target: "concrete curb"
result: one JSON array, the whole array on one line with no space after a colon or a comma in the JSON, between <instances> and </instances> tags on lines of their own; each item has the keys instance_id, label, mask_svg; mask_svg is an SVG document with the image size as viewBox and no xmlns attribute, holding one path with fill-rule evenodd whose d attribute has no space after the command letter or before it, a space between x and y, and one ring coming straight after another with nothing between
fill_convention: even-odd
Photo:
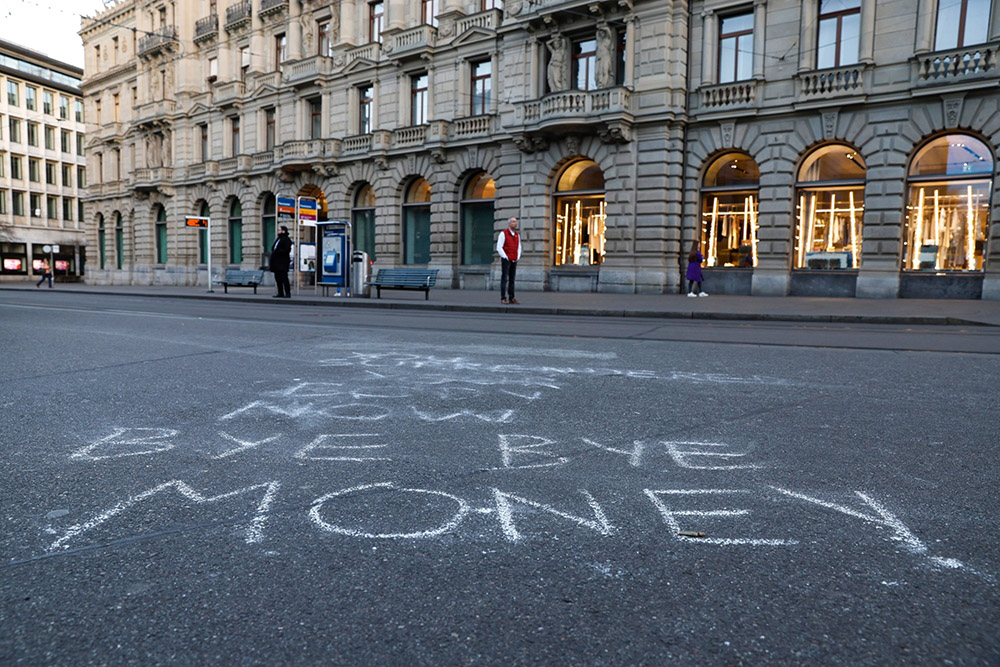
<instances>
[{"instance_id":1,"label":"concrete curb","mask_svg":"<svg viewBox=\"0 0 1000 667\"><path fill-rule=\"evenodd\" d=\"M637 309L614 309L524 306L453 304L428 301L400 302L388 302L375 299L344 298L339 300L298 297L287 301L281 300L269 303L319 307L373 308L398 310L486 313L503 313L529 315L697 320L783 322L941 326L974 326L995 327L995 324L948 316L916 316L778 313L699 312L695 311L656 311ZM78 294L166 298L200 300L222 300L240 303L261 303L261 299L247 296L212 293L194 293L188 294L145 292L131 293L91 288L76 289L62 291ZM17 291L35 291L28 287L0 285L0 290Z\"/></svg>"}]
</instances>

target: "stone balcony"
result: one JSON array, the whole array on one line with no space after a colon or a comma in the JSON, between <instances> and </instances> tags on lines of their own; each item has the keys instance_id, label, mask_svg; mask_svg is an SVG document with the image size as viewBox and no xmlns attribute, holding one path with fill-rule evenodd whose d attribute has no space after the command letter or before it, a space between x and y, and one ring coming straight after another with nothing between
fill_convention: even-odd
<instances>
[{"instance_id":1,"label":"stone balcony","mask_svg":"<svg viewBox=\"0 0 1000 667\"><path fill-rule=\"evenodd\" d=\"M227 31L231 31L250 23L252 16L252 4L251 0L239 0L226 8L226 18L225 27Z\"/></svg>"},{"instance_id":2,"label":"stone balcony","mask_svg":"<svg viewBox=\"0 0 1000 667\"><path fill-rule=\"evenodd\" d=\"M200 43L212 39L217 38L218 32L218 15L213 15L197 20L195 24L194 43Z\"/></svg>"},{"instance_id":3,"label":"stone balcony","mask_svg":"<svg viewBox=\"0 0 1000 667\"><path fill-rule=\"evenodd\" d=\"M923 87L971 83L986 80L994 80L992 85L996 84L995 80L1000 77L997 66L997 55L1000 48L1000 42L991 42L958 49L937 52L916 56L911 59L913 71L913 83L915 87Z\"/></svg>"},{"instance_id":4,"label":"stone balcony","mask_svg":"<svg viewBox=\"0 0 1000 667\"><path fill-rule=\"evenodd\" d=\"M343 148L342 150L344 154L349 154L366 153L371 151L373 134L364 134L348 137L343 140Z\"/></svg>"},{"instance_id":5,"label":"stone balcony","mask_svg":"<svg viewBox=\"0 0 1000 667\"><path fill-rule=\"evenodd\" d=\"M496 122L496 115L480 115L469 117L456 119L451 125L451 137L457 140L461 140L489 136L495 132Z\"/></svg>"},{"instance_id":6,"label":"stone balcony","mask_svg":"<svg viewBox=\"0 0 1000 667\"><path fill-rule=\"evenodd\" d=\"M758 97L759 85L755 80L747 80L730 83L703 86L698 89L698 109L703 112L720 111L725 111L733 109L744 109L757 107L759 103Z\"/></svg>"},{"instance_id":7,"label":"stone balcony","mask_svg":"<svg viewBox=\"0 0 1000 667\"><path fill-rule=\"evenodd\" d=\"M364 61L372 64L376 64L381 60L382 47L379 42L372 42L367 44L351 48L345 52L344 65L350 65L357 61Z\"/></svg>"},{"instance_id":8,"label":"stone balcony","mask_svg":"<svg viewBox=\"0 0 1000 667\"><path fill-rule=\"evenodd\" d=\"M132 173L132 188L139 190L151 190L158 189L162 184L171 182L173 178L173 169L169 167L157 167L153 168L137 168ZM107 187L104 187L104 194L108 194Z\"/></svg>"},{"instance_id":9,"label":"stone balcony","mask_svg":"<svg viewBox=\"0 0 1000 667\"><path fill-rule=\"evenodd\" d=\"M270 72L260 72L252 74L251 84L245 88L249 90L255 90L263 86L268 86L274 88L279 88L281 84L283 74L279 71L274 71Z\"/></svg>"},{"instance_id":10,"label":"stone balcony","mask_svg":"<svg viewBox=\"0 0 1000 667\"><path fill-rule=\"evenodd\" d=\"M169 51L175 45L179 43L175 26L166 26L154 33L148 35L139 40L137 48L137 55L141 57L154 55L157 53Z\"/></svg>"},{"instance_id":11,"label":"stone balcony","mask_svg":"<svg viewBox=\"0 0 1000 667\"><path fill-rule=\"evenodd\" d=\"M137 106L134 110L133 122L138 125L147 124L174 114L177 108L177 103L173 100L158 100Z\"/></svg>"},{"instance_id":12,"label":"stone balcony","mask_svg":"<svg viewBox=\"0 0 1000 667\"><path fill-rule=\"evenodd\" d=\"M259 16L264 17L280 13L287 10L289 5L289 0L261 0L259 12L258 11Z\"/></svg>"},{"instance_id":13,"label":"stone balcony","mask_svg":"<svg viewBox=\"0 0 1000 667\"><path fill-rule=\"evenodd\" d=\"M798 101L823 100L834 99L866 95L869 91L870 83L870 71L864 64L856 64L846 67L818 70L800 73L796 77L798 83L797 90L797 97Z\"/></svg>"},{"instance_id":14,"label":"stone balcony","mask_svg":"<svg viewBox=\"0 0 1000 667\"><path fill-rule=\"evenodd\" d=\"M213 103L218 106L229 105L241 99L245 93L245 84L241 81L218 82L213 86L212 93Z\"/></svg>"},{"instance_id":15,"label":"stone balcony","mask_svg":"<svg viewBox=\"0 0 1000 667\"><path fill-rule=\"evenodd\" d=\"M397 148L422 145L426 142L428 133L428 125L418 125L414 126L400 128L393 131L392 140L392 144L393 148Z\"/></svg>"},{"instance_id":16,"label":"stone balcony","mask_svg":"<svg viewBox=\"0 0 1000 667\"><path fill-rule=\"evenodd\" d=\"M327 75L333 70L332 58L318 55L292 62L287 62L283 64L284 81L291 85L307 85L315 82L317 77Z\"/></svg>"},{"instance_id":17,"label":"stone balcony","mask_svg":"<svg viewBox=\"0 0 1000 667\"><path fill-rule=\"evenodd\" d=\"M515 125L525 132L597 132L604 140L617 141L628 140L633 118L631 91L624 86L590 91L569 90L550 94L540 99L515 103Z\"/></svg>"},{"instance_id":18,"label":"stone balcony","mask_svg":"<svg viewBox=\"0 0 1000 667\"><path fill-rule=\"evenodd\" d=\"M437 29L429 25L420 25L394 34L389 37L383 49L390 57L398 59L402 57L413 56L431 52L436 43Z\"/></svg>"},{"instance_id":19,"label":"stone balcony","mask_svg":"<svg viewBox=\"0 0 1000 667\"><path fill-rule=\"evenodd\" d=\"M456 26L455 35L459 36L472 29L477 28L494 31L499 27L502 21L502 11L498 9L493 9L481 12L460 18L456 22Z\"/></svg>"},{"instance_id":20,"label":"stone balcony","mask_svg":"<svg viewBox=\"0 0 1000 667\"><path fill-rule=\"evenodd\" d=\"M233 175L247 171L250 167L252 158L248 155L239 155L223 159L217 162L219 175Z\"/></svg>"},{"instance_id":21,"label":"stone balcony","mask_svg":"<svg viewBox=\"0 0 1000 667\"><path fill-rule=\"evenodd\" d=\"M317 159L322 157L326 154L325 147L325 141L322 139L311 139L307 140L297 140L286 142L275 148L274 153L275 161L283 163L297 163Z\"/></svg>"}]
</instances>

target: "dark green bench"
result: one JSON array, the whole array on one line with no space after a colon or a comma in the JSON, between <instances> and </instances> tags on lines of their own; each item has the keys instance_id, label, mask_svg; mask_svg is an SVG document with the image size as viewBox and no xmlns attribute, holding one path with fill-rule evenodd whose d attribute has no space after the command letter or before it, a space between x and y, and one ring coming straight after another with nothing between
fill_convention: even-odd
<instances>
[{"instance_id":1,"label":"dark green bench","mask_svg":"<svg viewBox=\"0 0 1000 667\"><path fill-rule=\"evenodd\" d=\"M224 293L228 293L228 287L252 287L255 295L257 292L257 287L262 283L264 270L247 270L227 269L224 278L215 280L215 284L220 284L224 286Z\"/></svg>"},{"instance_id":2,"label":"dark green bench","mask_svg":"<svg viewBox=\"0 0 1000 667\"><path fill-rule=\"evenodd\" d=\"M381 298L381 289L399 289L404 290L408 289L423 290L425 294L425 300L429 300L429 289L435 285L438 273L438 269L379 269L375 279L364 283L376 288L378 298Z\"/></svg>"}]
</instances>

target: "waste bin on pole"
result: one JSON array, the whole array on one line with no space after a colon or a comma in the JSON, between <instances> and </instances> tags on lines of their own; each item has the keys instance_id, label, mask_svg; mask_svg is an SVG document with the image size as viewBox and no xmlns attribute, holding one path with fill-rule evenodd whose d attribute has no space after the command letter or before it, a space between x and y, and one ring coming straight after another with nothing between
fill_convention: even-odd
<instances>
[{"instance_id":1,"label":"waste bin on pole","mask_svg":"<svg viewBox=\"0 0 1000 667\"><path fill-rule=\"evenodd\" d=\"M352 297L370 298L371 287L365 284L371 278L369 255L365 252L361 251L355 251L352 255L351 275L350 282L351 288L350 292Z\"/></svg>"}]
</instances>

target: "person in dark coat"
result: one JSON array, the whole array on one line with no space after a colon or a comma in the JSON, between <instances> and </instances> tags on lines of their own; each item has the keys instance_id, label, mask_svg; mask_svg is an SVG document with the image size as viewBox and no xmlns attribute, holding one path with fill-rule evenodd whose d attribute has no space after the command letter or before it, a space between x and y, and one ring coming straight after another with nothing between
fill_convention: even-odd
<instances>
[{"instance_id":1,"label":"person in dark coat","mask_svg":"<svg viewBox=\"0 0 1000 667\"><path fill-rule=\"evenodd\" d=\"M709 295L701 289L703 278L701 265L704 259L703 255L700 251L700 241L695 240L692 245L688 258L688 262L686 274L689 289L687 297L705 297Z\"/></svg>"},{"instance_id":2,"label":"person in dark coat","mask_svg":"<svg viewBox=\"0 0 1000 667\"><path fill-rule=\"evenodd\" d=\"M278 292L273 298L290 298L290 286L288 276L291 260L292 243L289 238L287 226L281 226L271 252L269 266L274 276Z\"/></svg>"}]
</instances>

